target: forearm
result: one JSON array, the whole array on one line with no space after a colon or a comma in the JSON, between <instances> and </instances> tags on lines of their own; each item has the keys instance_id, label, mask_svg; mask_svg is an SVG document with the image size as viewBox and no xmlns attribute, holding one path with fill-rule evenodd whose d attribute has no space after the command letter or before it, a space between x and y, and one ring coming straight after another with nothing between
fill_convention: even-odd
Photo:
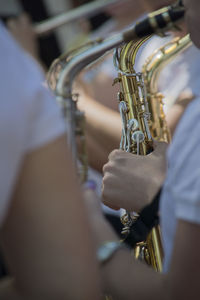
<instances>
[{"instance_id":1,"label":"forearm","mask_svg":"<svg viewBox=\"0 0 200 300\"><path fill-rule=\"evenodd\" d=\"M99 161L100 169L101 171L103 164L107 163L108 156L113 149L119 148L119 146L121 135L121 124L120 117L118 113L98 103L93 101L93 103L85 108L86 120L86 134L88 142L87 144L89 157L91 153L94 153L94 148L96 148L97 156ZM99 169L99 165L97 168Z\"/></svg>"},{"instance_id":2,"label":"forearm","mask_svg":"<svg viewBox=\"0 0 200 300\"><path fill-rule=\"evenodd\" d=\"M36 300L43 299L74 299L99 299L99 278L93 242L91 238L90 230L80 189L76 181L76 176L68 150L65 135L34 151L28 155L24 161L17 187L14 194L7 217L4 222L1 233L2 247L6 256L10 272L15 275L18 285L26 294L34 296Z\"/></svg>"},{"instance_id":3,"label":"forearm","mask_svg":"<svg viewBox=\"0 0 200 300\"><path fill-rule=\"evenodd\" d=\"M95 102L96 103L92 106L88 106L86 112L86 124L87 128L90 132L92 134L96 137L97 141L102 142L106 146L109 141L110 148L114 149L115 148L119 145L119 143L121 136L121 122L119 113L106 107L99 103Z\"/></svg>"},{"instance_id":4,"label":"forearm","mask_svg":"<svg viewBox=\"0 0 200 300\"><path fill-rule=\"evenodd\" d=\"M103 165L107 162L108 158L108 151L101 146L103 145L97 142L95 137L91 136L87 131L86 136L86 141L88 157L88 162L90 166L101 173L102 173ZM95 156L94 154L95 152Z\"/></svg>"},{"instance_id":5,"label":"forearm","mask_svg":"<svg viewBox=\"0 0 200 300\"><path fill-rule=\"evenodd\" d=\"M167 288L165 288L166 282L165 276L155 272L155 271L143 263L136 261L133 257L129 252L122 249L118 251L108 263L101 267L101 271L105 293L112 295L115 300L125 299L128 300L136 299L145 300L149 299L160 300L168 300L170 299L167 294Z\"/></svg>"},{"instance_id":6,"label":"forearm","mask_svg":"<svg viewBox=\"0 0 200 300\"><path fill-rule=\"evenodd\" d=\"M20 294L17 290L14 284L14 280L11 278L7 277L4 279L0 280L0 299L7 300L25 300L25 298L20 295ZM25 296L28 297L28 295Z\"/></svg>"}]
</instances>

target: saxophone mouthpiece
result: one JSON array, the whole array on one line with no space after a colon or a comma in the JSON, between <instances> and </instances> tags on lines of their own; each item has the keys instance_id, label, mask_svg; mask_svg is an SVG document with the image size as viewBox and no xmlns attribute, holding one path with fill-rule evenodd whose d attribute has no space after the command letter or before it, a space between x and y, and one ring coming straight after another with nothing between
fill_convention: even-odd
<instances>
[{"instance_id":1,"label":"saxophone mouthpiece","mask_svg":"<svg viewBox=\"0 0 200 300\"><path fill-rule=\"evenodd\" d=\"M153 34L164 35L166 31L176 28L176 23L181 20L184 16L185 10L182 1L178 1L173 5L162 8L149 14L145 18L138 22L131 28L123 33L123 38L126 43L131 42L129 41L137 40L150 35Z\"/></svg>"}]
</instances>

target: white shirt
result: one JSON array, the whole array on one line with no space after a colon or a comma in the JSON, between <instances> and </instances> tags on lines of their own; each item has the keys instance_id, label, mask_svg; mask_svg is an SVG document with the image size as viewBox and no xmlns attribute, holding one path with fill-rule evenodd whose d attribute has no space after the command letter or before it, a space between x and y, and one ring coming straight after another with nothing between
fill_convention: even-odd
<instances>
[{"instance_id":1,"label":"white shirt","mask_svg":"<svg viewBox=\"0 0 200 300\"><path fill-rule=\"evenodd\" d=\"M165 272L169 269L176 230L177 219L181 219L190 222L200 224L200 146L200 91L199 96L189 104L176 130L172 143L169 148L168 157L169 168L161 197L161 203L160 207L161 213L161 224L165 256L164 267Z\"/></svg>"},{"instance_id":2,"label":"white shirt","mask_svg":"<svg viewBox=\"0 0 200 300\"><path fill-rule=\"evenodd\" d=\"M25 154L34 150L40 147L54 139L65 131L65 126L54 98L46 88L41 84L44 79L42 73L36 63L27 55L23 51L15 42L1 23L0 24L0 100L0 191L0 226L6 215L14 186Z\"/></svg>"}]
</instances>

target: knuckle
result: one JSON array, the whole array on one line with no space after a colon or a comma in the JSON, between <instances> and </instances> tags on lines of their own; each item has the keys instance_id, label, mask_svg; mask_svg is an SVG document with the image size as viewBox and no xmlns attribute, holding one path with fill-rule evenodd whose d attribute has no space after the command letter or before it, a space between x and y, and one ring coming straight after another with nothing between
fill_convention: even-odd
<instances>
[{"instance_id":1,"label":"knuckle","mask_svg":"<svg viewBox=\"0 0 200 300\"><path fill-rule=\"evenodd\" d=\"M120 153L122 152L118 149L114 149L116 150L113 150L110 154L108 158L110 159L108 160L112 160L118 158Z\"/></svg>"},{"instance_id":2,"label":"knuckle","mask_svg":"<svg viewBox=\"0 0 200 300\"><path fill-rule=\"evenodd\" d=\"M103 166L103 174L110 173L112 173L114 169L114 163L112 162L108 162L107 164Z\"/></svg>"},{"instance_id":3,"label":"knuckle","mask_svg":"<svg viewBox=\"0 0 200 300\"><path fill-rule=\"evenodd\" d=\"M103 173L104 175L107 171L108 169L109 168L108 163L104 165L102 171L103 169Z\"/></svg>"},{"instance_id":4,"label":"knuckle","mask_svg":"<svg viewBox=\"0 0 200 300\"><path fill-rule=\"evenodd\" d=\"M102 181L104 188L105 188L108 183L109 185L110 180L110 176L111 178L110 173L106 173L103 178Z\"/></svg>"}]
</instances>

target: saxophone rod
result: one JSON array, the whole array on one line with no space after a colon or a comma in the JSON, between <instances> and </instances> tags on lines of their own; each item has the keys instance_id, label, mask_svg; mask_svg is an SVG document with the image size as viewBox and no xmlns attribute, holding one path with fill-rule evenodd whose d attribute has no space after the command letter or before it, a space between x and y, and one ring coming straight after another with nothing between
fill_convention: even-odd
<instances>
[{"instance_id":1,"label":"saxophone rod","mask_svg":"<svg viewBox=\"0 0 200 300\"><path fill-rule=\"evenodd\" d=\"M104 10L105 8L110 7L114 4L118 3L121 1L119 0L97 0L83 5L79 7L51 18L45 21L43 21L35 25L34 26L34 30L37 35L40 36L48 33L65 24L79 20L80 18L84 18L93 16L97 13Z\"/></svg>"},{"instance_id":2,"label":"saxophone rod","mask_svg":"<svg viewBox=\"0 0 200 300\"><path fill-rule=\"evenodd\" d=\"M136 41L144 37L148 36L152 34L164 34L167 30L177 29L177 23L183 19L185 11L179 0L179 4L164 7L159 10L153 12L149 14L141 20L137 22L127 29L108 38L99 43L85 51L74 57L67 63L65 67L62 71L59 78L56 89L58 95L63 95L63 87L68 81L69 91L74 79L79 73L81 70L91 63L103 56L107 52L120 45L125 42Z\"/></svg>"}]
</instances>

